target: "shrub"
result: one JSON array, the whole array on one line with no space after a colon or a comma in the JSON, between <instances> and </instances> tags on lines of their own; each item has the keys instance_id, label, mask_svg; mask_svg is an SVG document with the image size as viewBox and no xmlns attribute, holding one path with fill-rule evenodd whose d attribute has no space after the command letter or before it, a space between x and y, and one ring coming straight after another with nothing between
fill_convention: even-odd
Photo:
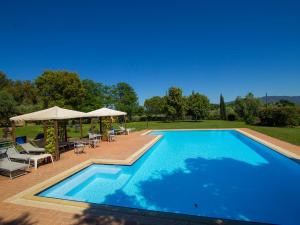
<instances>
[{"instance_id":1,"label":"shrub","mask_svg":"<svg viewBox=\"0 0 300 225\"><path fill-rule=\"evenodd\" d=\"M235 114L234 113L230 113L229 115L228 113L227 119L230 121L235 121L237 119Z\"/></svg>"},{"instance_id":2,"label":"shrub","mask_svg":"<svg viewBox=\"0 0 300 225\"><path fill-rule=\"evenodd\" d=\"M255 116L254 116L250 115L252 116L248 116L245 118L245 122L248 124L253 125L257 125L261 123L261 119L259 117Z\"/></svg>"},{"instance_id":3,"label":"shrub","mask_svg":"<svg viewBox=\"0 0 300 225\"><path fill-rule=\"evenodd\" d=\"M262 109L259 114L260 120L261 118L261 123L262 125L271 126L297 126L299 123L299 115L297 111L297 108L293 106L270 106L270 107Z\"/></svg>"},{"instance_id":4,"label":"shrub","mask_svg":"<svg viewBox=\"0 0 300 225\"><path fill-rule=\"evenodd\" d=\"M209 112L208 119L213 120L219 120L220 118L220 110L219 109L215 109L213 110L212 110Z\"/></svg>"},{"instance_id":5,"label":"shrub","mask_svg":"<svg viewBox=\"0 0 300 225\"><path fill-rule=\"evenodd\" d=\"M110 118L108 117L104 117L102 120L102 140L104 141L108 141L109 137L110 124Z\"/></svg>"},{"instance_id":6,"label":"shrub","mask_svg":"<svg viewBox=\"0 0 300 225\"><path fill-rule=\"evenodd\" d=\"M52 155L55 155L56 148L55 143L56 145L55 134L55 133L53 125L50 125L47 129L47 133L45 147L46 152Z\"/></svg>"}]
</instances>

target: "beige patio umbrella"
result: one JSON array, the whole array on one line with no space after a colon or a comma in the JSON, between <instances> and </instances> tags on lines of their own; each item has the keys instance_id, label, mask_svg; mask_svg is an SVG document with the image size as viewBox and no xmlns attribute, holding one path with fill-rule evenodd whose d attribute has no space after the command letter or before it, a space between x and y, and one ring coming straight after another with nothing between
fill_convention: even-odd
<instances>
[{"instance_id":1,"label":"beige patio umbrella","mask_svg":"<svg viewBox=\"0 0 300 225\"><path fill-rule=\"evenodd\" d=\"M15 141L15 123L21 121L45 121L52 120L54 121L54 125L56 137L56 157L59 158L58 139L58 120L73 119L86 117L86 113L80 112L78 111L61 108L57 106L54 106L54 107L43 110L38 111L31 113L26 114L13 117L9 118L12 123L12 127L13 129L12 133L13 141ZM81 127L81 131L82 133L82 129Z\"/></svg>"},{"instance_id":2,"label":"beige patio umbrella","mask_svg":"<svg viewBox=\"0 0 300 225\"><path fill-rule=\"evenodd\" d=\"M120 116L124 116L124 121L127 114L128 113L120 111L107 108L104 107L99 109L86 113L86 117L95 118L99 118L100 120L100 134L102 131L101 121L102 123L101 117L111 117ZM126 124L125 122L125 126L126 128Z\"/></svg>"}]
</instances>

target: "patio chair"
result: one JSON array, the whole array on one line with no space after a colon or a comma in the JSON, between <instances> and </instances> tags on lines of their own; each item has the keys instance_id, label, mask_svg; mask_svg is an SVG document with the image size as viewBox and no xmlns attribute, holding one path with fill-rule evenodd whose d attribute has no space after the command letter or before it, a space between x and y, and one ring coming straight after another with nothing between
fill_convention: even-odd
<instances>
[{"instance_id":1,"label":"patio chair","mask_svg":"<svg viewBox=\"0 0 300 225\"><path fill-rule=\"evenodd\" d=\"M78 155L81 153L84 153L85 145L85 144L79 141L74 141L74 153Z\"/></svg>"},{"instance_id":2,"label":"patio chair","mask_svg":"<svg viewBox=\"0 0 300 225\"><path fill-rule=\"evenodd\" d=\"M33 153L40 154L45 152L45 148L41 148L33 146L31 143L22 143L24 144L19 144L24 150L25 151L28 153Z\"/></svg>"},{"instance_id":3,"label":"patio chair","mask_svg":"<svg viewBox=\"0 0 300 225\"><path fill-rule=\"evenodd\" d=\"M7 150L6 153L9 159L18 160L26 162L30 163L29 164L29 166L32 161L36 170L37 169L38 163L41 161L46 160L49 158L50 158L53 164L53 158L51 154L42 154L38 155L26 154L21 154L16 150L14 146L10 146Z\"/></svg>"},{"instance_id":4,"label":"patio chair","mask_svg":"<svg viewBox=\"0 0 300 225\"><path fill-rule=\"evenodd\" d=\"M116 135L115 136L115 131L114 130L110 130L108 133L108 141L110 142L115 141Z\"/></svg>"},{"instance_id":5,"label":"patio chair","mask_svg":"<svg viewBox=\"0 0 300 225\"><path fill-rule=\"evenodd\" d=\"M17 162L13 162L7 157L3 157L1 158L0 159L0 170L4 171L9 172L10 179L12 179L22 175L25 175L27 172L28 164L21 163ZM12 175L14 171L15 172L17 171L24 171L24 172L15 176Z\"/></svg>"},{"instance_id":6,"label":"patio chair","mask_svg":"<svg viewBox=\"0 0 300 225\"><path fill-rule=\"evenodd\" d=\"M31 154L29 163L32 162L34 163L35 170L36 168L37 170L38 164L40 161L48 160L50 158L53 165L54 163L53 158L51 154L47 154L48 153L44 154L36 155L32 155Z\"/></svg>"},{"instance_id":7,"label":"patio chair","mask_svg":"<svg viewBox=\"0 0 300 225\"><path fill-rule=\"evenodd\" d=\"M14 159L12 160L17 160L21 161L28 162L30 161L30 157L31 155L26 154L22 154L18 152L14 146L10 146L6 149L6 153L9 159L11 160Z\"/></svg>"},{"instance_id":8,"label":"patio chair","mask_svg":"<svg viewBox=\"0 0 300 225\"><path fill-rule=\"evenodd\" d=\"M100 142L101 138L101 135L99 134L88 133L89 135L90 146L93 148L97 147Z\"/></svg>"}]
</instances>

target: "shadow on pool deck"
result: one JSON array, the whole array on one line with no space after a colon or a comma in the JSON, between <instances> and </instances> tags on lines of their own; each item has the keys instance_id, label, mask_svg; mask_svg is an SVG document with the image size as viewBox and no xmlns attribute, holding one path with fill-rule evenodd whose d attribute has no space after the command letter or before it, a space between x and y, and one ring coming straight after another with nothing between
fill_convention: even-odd
<instances>
[{"instance_id":1,"label":"shadow on pool deck","mask_svg":"<svg viewBox=\"0 0 300 225\"><path fill-rule=\"evenodd\" d=\"M141 182L138 186L138 191L140 195L144 196L144 204L134 196L130 196L122 191L118 191L111 195L106 196L105 204L112 205L119 202L125 205L129 205L133 207L142 208L146 205L167 211L176 211L183 212L187 209L194 214L216 217L222 217L237 220L243 220L262 221L292 224L300 218L297 212L300 209L298 203L300 199L295 198L295 191L300 188L298 184L290 184L291 178L296 174L284 174L276 162L256 165L251 164L241 161L225 158L221 159L190 158L185 161L186 165L186 170L179 169L170 173L165 173L160 177ZM131 224L233 224L234 221L202 217L193 217L153 212L149 212L134 210L137 213L132 212L128 213L128 209L124 210L117 207L111 207L114 212L108 210L99 217L100 208L91 204L90 208L85 210L83 214L75 216L79 225L87 223L92 224L113 224L113 221L128 225ZM200 194L195 197L195 189ZM244 224L244 222L237 222L237 224ZM164 187L171 187L167 189Z\"/></svg>"},{"instance_id":2,"label":"shadow on pool deck","mask_svg":"<svg viewBox=\"0 0 300 225\"><path fill-rule=\"evenodd\" d=\"M23 214L17 218L9 220L5 220L5 222L0 216L0 224L3 225L33 225L38 223L36 222L34 222L30 221L30 217L29 213L25 213Z\"/></svg>"}]
</instances>

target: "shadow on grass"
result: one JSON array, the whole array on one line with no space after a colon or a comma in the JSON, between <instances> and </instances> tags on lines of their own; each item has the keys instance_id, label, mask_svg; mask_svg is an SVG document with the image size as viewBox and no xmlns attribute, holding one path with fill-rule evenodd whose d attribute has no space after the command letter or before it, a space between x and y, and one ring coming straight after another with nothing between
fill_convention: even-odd
<instances>
[{"instance_id":1,"label":"shadow on grass","mask_svg":"<svg viewBox=\"0 0 300 225\"><path fill-rule=\"evenodd\" d=\"M30 217L28 213L25 213L23 214L19 217L14 219L8 220L4 220L4 219L0 217L0 224L3 225L33 225L38 223L36 222L34 222L30 221Z\"/></svg>"}]
</instances>

